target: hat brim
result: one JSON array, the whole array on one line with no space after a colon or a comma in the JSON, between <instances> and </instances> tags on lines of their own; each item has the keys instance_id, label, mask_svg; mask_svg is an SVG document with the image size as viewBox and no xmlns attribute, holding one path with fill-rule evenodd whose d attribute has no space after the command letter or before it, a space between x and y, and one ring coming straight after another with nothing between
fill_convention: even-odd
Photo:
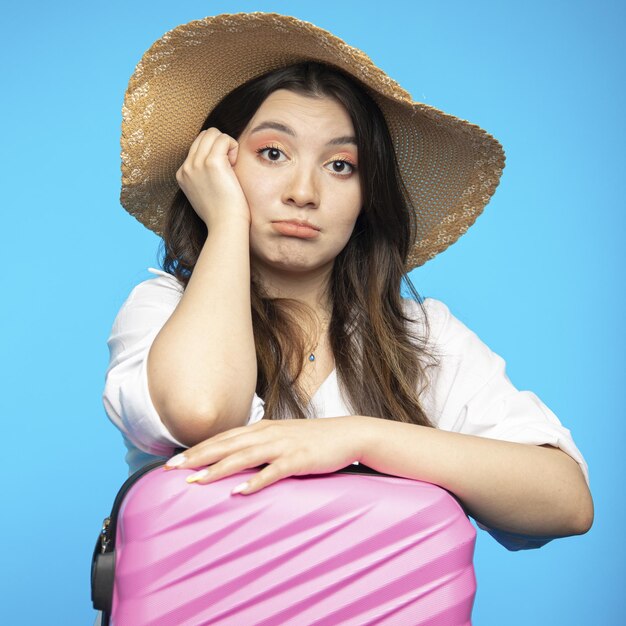
<instances>
[{"instance_id":1,"label":"hat brim","mask_svg":"<svg viewBox=\"0 0 626 626\"><path fill-rule=\"evenodd\" d=\"M317 61L341 69L360 82L381 108L387 122L395 149L402 179L412 204L416 238L407 261L407 271L424 263L456 241L474 222L494 193L504 166L504 153L498 141L479 127L424 104L413 101L409 93L373 63L367 55L324 30L293 17L264 13L248 13L210 17L178 26L156 41L142 58L129 82L123 106L122 137L122 179L121 202L125 209L149 229L161 235L166 214L178 189L175 175L208 114L223 97L241 84L270 71L304 61Z\"/></svg>"}]
</instances>

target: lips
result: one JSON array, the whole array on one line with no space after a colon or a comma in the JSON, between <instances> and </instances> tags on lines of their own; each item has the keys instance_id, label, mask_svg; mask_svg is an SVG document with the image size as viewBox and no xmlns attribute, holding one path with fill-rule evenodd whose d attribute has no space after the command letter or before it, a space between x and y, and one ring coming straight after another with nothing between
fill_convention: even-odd
<instances>
[{"instance_id":1,"label":"lips","mask_svg":"<svg viewBox=\"0 0 626 626\"><path fill-rule=\"evenodd\" d=\"M307 228L310 228L319 232L320 228L311 223L305 220L280 220L273 223L286 224L290 224Z\"/></svg>"},{"instance_id":2,"label":"lips","mask_svg":"<svg viewBox=\"0 0 626 626\"><path fill-rule=\"evenodd\" d=\"M313 239L319 236L320 229L307 221L297 220L289 220L285 221L278 221L272 222L273 228L281 235L303 239Z\"/></svg>"}]
</instances>

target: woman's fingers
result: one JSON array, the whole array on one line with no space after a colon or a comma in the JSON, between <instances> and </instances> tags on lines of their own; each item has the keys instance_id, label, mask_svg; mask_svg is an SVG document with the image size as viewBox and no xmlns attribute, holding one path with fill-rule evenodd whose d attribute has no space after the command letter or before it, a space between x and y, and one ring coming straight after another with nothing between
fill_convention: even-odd
<instances>
[{"instance_id":1,"label":"woman's fingers","mask_svg":"<svg viewBox=\"0 0 626 626\"><path fill-rule=\"evenodd\" d=\"M221 132L216 138L211 147L208 156L210 158L220 158L225 154L232 168L236 163L239 144L235 139L228 135Z\"/></svg>"},{"instance_id":2,"label":"woman's fingers","mask_svg":"<svg viewBox=\"0 0 626 626\"><path fill-rule=\"evenodd\" d=\"M323 420L303 420L265 421L228 431L199 444L188 451L189 455L178 467L193 468L207 467L190 477L190 482L208 483L245 470L267 464L261 471L249 477L247 488L242 488L241 493L252 493L287 476L326 473L335 471L361 458L365 426L371 418L360 416L348 416L339 418L327 418ZM167 464L171 467L177 464L171 459Z\"/></svg>"},{"instance_id":3,"label":"woman's fingers","mask_svg":"<svg viewBox=\"0 0 626 626\"><path fill-rule=\"evenodd\" d=\"M193 483L206 484L240 472L244 470L256 467L274 460L275 456L271 446L257 446L259 445L245 448L229 455L218 462L191 475L187 478L187 482Z\"/></svg>"},{"instance_id":4,"label":"woman's fingers","mask_svg":"<svg viewBox=\"0 0 626 626\"><path fill-rule=\"evenodd\" d=\"M239 145L235 140L229 137L230 140L227 153L228 158L231 166L235 165L237 160Z\"/></svg>"},{"instance_id":5,"label":"woman's fingers","mask_svg":"<svg viewBox=\"0 0 626 626\"><path fill-rule=\"evenodd\" d=\"M256 433L264 427L259 427L257 424L234 428L218 434L196 445L182 453L168 460L165 464L166 469L176 468L185 469L199 467L212 464L228 455L250 446L259 444L263 442Z\"/></svg>"},{"instance_id":6,"label":"woman's fingers","mask_svg":"<svg viewBox=\"0 0 626 626\"><path fill-rule=\"evenodd\" d=\"M197 214L209 228L218 221L243 218L250 221L250 212L245 195L233 168L237 160L239 145L235 139L215 128L209 128L198 135L192 144L185 160L176 173L176 180Z\"/></svg>"},{"instance_id":7,"label":"woman's fingers","mask_svg":"<svg viewBox=\"0 0 626 626\"><path fill-rule=\"evenodd\" d=\"M228 150L231 149L233 143L237 146L237 142L231 137L213 128L207 130L199 144L193 158L193 163L199 168L210 166L215 159L219 163L227 154Z\"/></svg>"},{"instance_id":8,"label":"woman's fingers","mask_svg":"<svg viewBox=\"0 0 626 626\"><path fill-rule=\"evenodd\" d=\"M179 184L184 183L186 178L190 177L194 171L202 167L209 151L219 133L215 128L201 131L191 144L187 155L177 172L176 176Z\"/></svg>"},{"instance_id":9,"label":"woman's fingers","mask_svg":"<svg viewBox=\"0 0 626 626\"><path fill-rule=\"evenodd\" d=\"M184 161L181 165L176 174L178 182L180 183L179 177L183 172L184 167L188 172L192 167L197 166L199 157L202 162L216 139L221 133L218 129L210 128L199 133L190 146L188 153Z\"/></svg>"},{"instance_id":10,"label":"woman's fingers","mask_svg":"<svg viewBox=\"0 0 626 626\"><path fill-rule=\"evenodd\" d=\"M246 481L249 487L237 492L250 493L259 490L285 477L299 473L301 469L293 456L285 453L284 444L281 440L263 433L268 425L259 423L226 431L194 447L189 459L181 467L193 468L208 465L186 478L189 483L207 484L238 473L244 470L268 464L265 468Z\"/></svg>"},{"instance_id":11,"label":"woman's fingers","mask_svg":"<svg viewBox=\"0 0 626 626\"><path fill-rule=\"evenodd\" d=\"M186 160L193 161L197 154L200 145L206 143L207 139L211 142L211 137L215 137L217 133L217 129L208 129L200 132L194 140L191 145L187 155Z\"/></svg>"},{"instance_id":12,"label":"woman's fingers","mask_svg":"<svg viewBox=\"0 0 626 626\"><path fill-rule=\"evenodd\" d=\"M233 494L239 494L246 495L254 493L272 484L295 474L285 466L277 461L268 465L260 471L253 475L244 482L236 486L232 491Z\"/></svg>"},{"instance_id":13,"label":"woman's fingers","mask_svg":"<svg viewBox=\"0 0 626 626\"><path fill-rule=\"evenodd\" d=\"M254 474L242 483L238 484L232 491L233 494L240 494L247 495L258 491L272 484L290 476L298 474L285 460L281 459L268 464L258 472ZM259 466L263 463L250 461L254 457L242 454L240 459L234 460L229 468L226 463L221 467L216 466L202 470L188 477L187 482L192 483L207 484L250 468Z\"/></svg>"},{"instance_id":14,"label":"woman's fingers","mask_svg":"<svg viewBox=\"0 0 626 626\"><path fill-rule=\"evenodd\" d=\"M233 138L215 128L209 128L201 132L193 142L183 165L187 164L193 167L200 168L206 165L208 161L213 158L219 158L226 155L230 162L231 166L235 164L238 142Z\"/></svg>"}]
</instances>

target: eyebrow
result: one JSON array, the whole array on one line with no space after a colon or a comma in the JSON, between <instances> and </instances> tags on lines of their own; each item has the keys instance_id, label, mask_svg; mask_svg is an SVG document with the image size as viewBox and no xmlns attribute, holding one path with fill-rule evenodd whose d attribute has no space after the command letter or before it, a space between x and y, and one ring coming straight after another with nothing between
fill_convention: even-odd
<instances>
[{"instance_id":1,"label":"eyebrow","mask_svg":"<svg viewBox=\"0 0 626 626\"><path fill-rule=\"evenodd\" d=\"M273 121L266 121L258 125L249 132L252 134L262 130L271 129L279 131L289 135L295 138L296 133L289 127L279 122ZM326 145L335 145L354 144L356 147L356 138L353 136L347 135L334 138L328 141Z\"/></svg>"}]
</instances>

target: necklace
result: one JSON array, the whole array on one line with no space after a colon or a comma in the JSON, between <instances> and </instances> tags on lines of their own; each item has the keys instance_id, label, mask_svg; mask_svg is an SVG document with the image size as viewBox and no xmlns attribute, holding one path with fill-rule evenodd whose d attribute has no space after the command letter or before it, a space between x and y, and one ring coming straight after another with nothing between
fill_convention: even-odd
<instances>
[{"instance_id":1,"label":"necklace","mask_svg":"<svg viewBox=\"0 0 626 626\"><path fill-rule=\"evenodd\" d=\"M317 350L319 343L319 337L313 349L310 353L308 357L308 361L312 363L313 362L316 360L315 351Z\"/></svg>"},{"instance_id":2,"label":"necklace","mask_svg":"<svg viewBox=\"0 0 626 626\"><path fill-rule=\"evenodd\" d=\"M310 353L308 357L308 361L312 363L316 361L316 357L315 353L317 350L320 340L323 336L325 329L320 334L316 343L313 349Z\"/></svg>"}]
</instances>

